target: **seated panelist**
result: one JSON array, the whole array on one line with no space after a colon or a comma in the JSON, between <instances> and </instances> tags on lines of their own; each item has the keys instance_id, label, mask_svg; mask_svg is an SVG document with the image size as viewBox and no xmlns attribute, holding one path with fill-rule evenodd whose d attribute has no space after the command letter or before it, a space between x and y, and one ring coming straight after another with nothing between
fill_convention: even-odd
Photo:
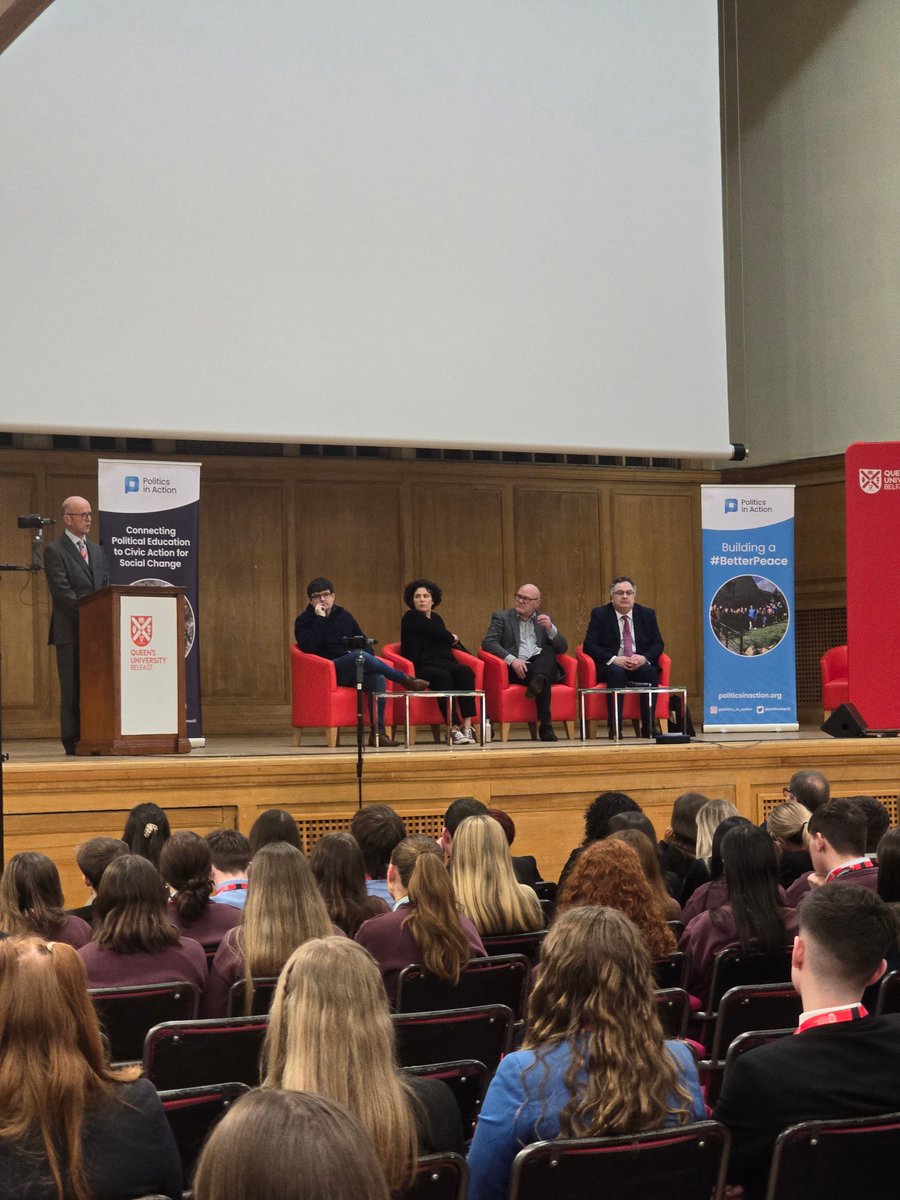
<instances>
[{"instance_id":1,"label":"seated panelist","mask_svg":"<svg viewBox=\"0 0 900 1200\"><path fill-rule=\"evenodd\" d=\"M362 629L351 613L336 604L333 583L319 576L307 585L309 605L297 618L295 624L295 638L300 651L333 661L338 686L351 687L356 686L356 665L360 652L348 644L349 639L364 637ZM363 651L363 688L368 694L370 718L373 722L371 694L386 691L385 679L390 679L413 691L427 691L428 682L405 674L367 651ZM385 700L378 700L377 721L380 745L394 746L398 743L386 735L384 728ZM375 744L374 729L369 738L370 746Z\"/></svg>"},{"instance_id":2,"label":"seated panelist","mask_svg":"<svg viewBox=\"0 0 900 1200\"><path fill-rule=\"evenodd\" d=\"M442 601L442 590L435 582L425 579L416 579L404 588L403 598L408 610L401 619L401 654L413 663L417 676L425 680L437 691L472 691L476 685L472 668L454 658L453 648L463 649L458 637L447 629L441 617L434 611ZM451 716L449 698L439 701L451 730L451 741L455 744L474 744L476 740L471 726L476 709L474 696L462 696L452 702L459 718L455 720Z\"/></svg>"},{"instance_id":3,"label":"seated panelist","mask_svg":"<svg viewBox=\"0 0 900 1200\"><path fill-rule=\"evenodd\" d=\"M610 603L593 609L583 645L584 652L596 662L598 680L611 689L639 685L659 685L658 660L665 647L658 626L655 611L635 603L636 585L629 577L618 577L610 586ZM649 696L641 700L641 737L651 736L654 705ZM614 735L614 719L611 696L607 699L611 739ZM621 731L623 697L617 698L618 710L618 726Z\"/></svg>"}]
</instances>

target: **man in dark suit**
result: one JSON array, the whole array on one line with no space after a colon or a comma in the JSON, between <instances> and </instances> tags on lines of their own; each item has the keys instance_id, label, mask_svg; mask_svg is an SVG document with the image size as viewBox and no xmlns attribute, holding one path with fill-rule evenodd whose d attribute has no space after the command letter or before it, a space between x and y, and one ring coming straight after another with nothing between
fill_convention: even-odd
<instances>
[{"instance_id":1,"label":"man in dark suit","mask_svg":"<svg viewBox=\"0 0 900 1200\"><path fill-rule=\"evenodd\" d=\"M516 589L514 608L494 612L481 646L484 650L503 659L508 667L510 682L524 685L527 696L534 699L539 726L539 738L544 741L558 741L552 726L551 707L551 686L561 675L555 655L566 652L568 643L547 614L540 612L541 592L534 584L525 584Z\"/></svg>"},{"instance_id":2,"label":"man in dark suit","mask_svg":"<svg viewBox=\"0 0 900 1200\"><path fill-rule=\"evenodd\" d=\"M596 663L598 680L611 689L639 685L657 685L659 679L658 660L664 649L654 610L635 603L636 587L632 579L621 577L614 580L610 588L610 603L593 609L583 646L584 650ZM641 699L641 737L651 736L654 707L649 696ZM609 737L615 736L612 696L607 699L610 729ZM621 733L622 696L616 698L618 709L618 727Z\"/></svg>"},{"instance_id":3,"label":"man in dark suit","mask_svg":"<svg viewBox=\"0 0 900 1200\"><path fill-rule=\"evenodd\" d=\"M80 697L78 619L78 598L109 585L109 566L103 549L86 537L92 526L91 504L83 497L71 496L62 505L62 515L65 528L60 537L46 546L44 553L44 569L52 600L52 611L48 642L56 647L57 664L60 686L60 717L61 739L67 755L74 755L80 732Z\"/></svg>"},{"instance_id":4,"label":"man in dark suit","mask_svg":"<svg viewBox=\"0 0 900 1200\"><path fill-rule=\"evenodd\" d=\"M826 883L804 898L799 909L799 932L793 944L792 979L804 1006L796 1034L743 1054L728 1068L714 1116L728 1127L733 1138L727 1179L734 1190L742 1186L745 1200L756 1200L764 1195L773 1146L778 1134L790 1125L809 1120L871 1116L900 1111L900 1014L869 1016L859 1000L865 988L879 978L885 967L885 958L896 941L896 923L889 906L868 889Z\"/></svg>"}]
</instances>

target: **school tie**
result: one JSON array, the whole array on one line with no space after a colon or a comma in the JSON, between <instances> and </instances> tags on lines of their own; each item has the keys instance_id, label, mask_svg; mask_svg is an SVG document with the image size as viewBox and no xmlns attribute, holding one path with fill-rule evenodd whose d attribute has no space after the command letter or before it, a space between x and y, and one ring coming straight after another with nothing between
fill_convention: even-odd
<instances>
[{"instance_id":1,"label":"school tie","mask_svg":"<svg viewBox=\"0 0 900 1200\"><path fill-rule=\"evenodd\" d=\"M623 648L625 656L630 656L634 654L635 648L631 630L630 617L626 615L623 618Z\"/></svg>"}]
</instances>

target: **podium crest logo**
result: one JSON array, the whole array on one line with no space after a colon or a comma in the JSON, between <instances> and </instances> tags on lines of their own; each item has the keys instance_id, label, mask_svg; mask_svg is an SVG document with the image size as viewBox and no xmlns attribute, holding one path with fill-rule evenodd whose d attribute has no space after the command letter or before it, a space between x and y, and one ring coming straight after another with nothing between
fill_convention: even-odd
<instances>
[{"instance_id":1,"label":"podium crest logo","mask_svg":"<svg viewBox=\"0 0 900 1200\"><path fill-rule=\"evenodd\" d=\"M859 485L861 490L867 494L874 494L879 492L882 488L882 471L879 469L861 469L859 471Z\"/></svg>"},{"instance_id":2,"label":"podium crest logo","mask_svg":"<svg viewBox=\"0 0 900 1200\"><path fill-rule=\"evenodd\" d=\"M150 644L152 639L153 627L153 618L149 615L144 616L138 615L132 615L130 621L132 643L139 647L144 647Z\"/></svg>"}]
</instances>

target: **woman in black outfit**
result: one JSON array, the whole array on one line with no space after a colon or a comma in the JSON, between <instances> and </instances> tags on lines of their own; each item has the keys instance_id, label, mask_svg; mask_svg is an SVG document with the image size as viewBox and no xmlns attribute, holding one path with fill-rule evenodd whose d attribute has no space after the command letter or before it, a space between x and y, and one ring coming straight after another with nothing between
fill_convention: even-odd
<instances>
[{"instance_id":1,"label":"woman in black outfit","mask_svg":"<svg viewBox=\"0 0 900 1200\"><path fill-rule=\"evenodd\" d=\"M456 635L447 630L441 617L434 611L441 603L442 591L435 582L425 579L416 579L405 587L403 597L408 609L401 620L401 654L413 662L416 676L427 680L434 690L472 691L475 687L473 670L453 657L453 647L463 649ZM460 697L454 702L460 721L451 723L451 741L455 744L473 744L476 740L471 726L476 710L474 697ZM450 724L449 700L439 700L446 719Z\"/></svg>"}]
</instances>

